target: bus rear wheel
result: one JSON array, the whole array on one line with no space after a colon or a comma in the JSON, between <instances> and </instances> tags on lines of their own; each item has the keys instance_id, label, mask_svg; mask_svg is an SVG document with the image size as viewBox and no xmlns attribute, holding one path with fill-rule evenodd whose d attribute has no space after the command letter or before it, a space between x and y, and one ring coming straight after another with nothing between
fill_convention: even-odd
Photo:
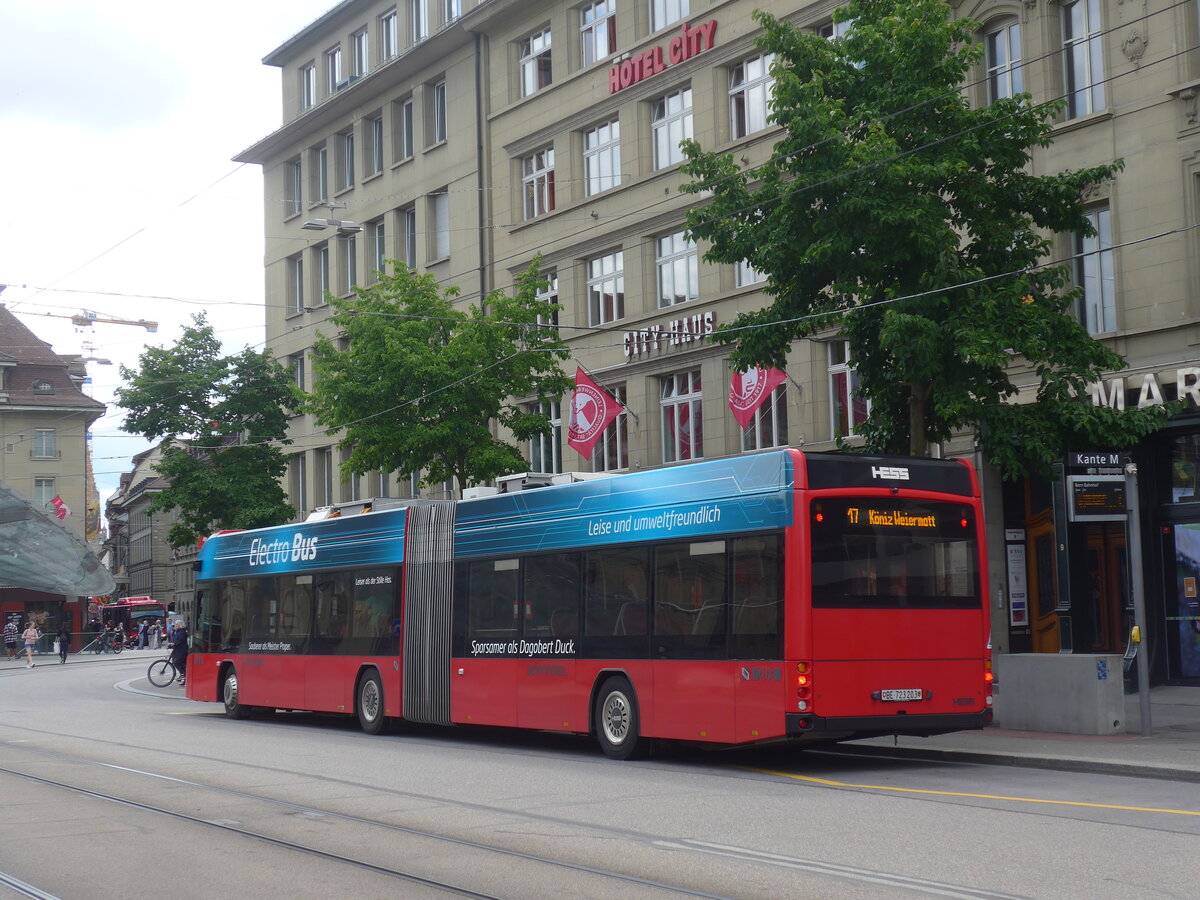
<instances>
[{"instance_id":1,"label":"bus rear wheel","mask_svg":"<svg viewBox=\"0 0 1200 900\"><path fill-rule=\"evenodd\" d=\"M615 676L606 680L598 693L595 708L595 724L597 739L605 755L613 759L626 760L646 756L651 743L639 735L640 721L636 697L631 684L625 677Z\"/></svg>"},{"instance_id":2,"label":"bus rear wheel","mask_svg":"<svg viewBox=\"0 0 1200 900\"><path fill-rule=\"evenodd\" d=\"M360 726L365 733L373 735L380 734L384 729L386 720L383 689L378 671L372 670L362 676L358 686L356 708Z\"/></svg>"},{"instance_id":3,"label":"bus rear wheel","mask_svg":"<svg viewBox=\"0 0 1200 900\"><path fill-rule=\"evenodd\" d=\"M238 679L236 669L231 668L228 672L222 685L222 700L227 717L237 719L246 718L249 712L248 708L240 703Z\"/></svg>"}]
</instances>

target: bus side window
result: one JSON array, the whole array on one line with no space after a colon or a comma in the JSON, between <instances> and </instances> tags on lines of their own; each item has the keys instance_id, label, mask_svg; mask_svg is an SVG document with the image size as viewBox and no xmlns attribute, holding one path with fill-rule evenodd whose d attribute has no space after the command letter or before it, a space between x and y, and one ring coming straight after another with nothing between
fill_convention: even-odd
<instances>
[{"instance_id":1,"label":"bus side window","mask_svg":"<svg viewBox=\"0 0 1200 900\"><path fill-rule=\"evenodd\" d=\"M742 538L732 542L732 601L733 610L730 658L753 659L777 659L782 657L781 586L782 548L779 534L764 537Z\"/></svg>"},{"instance_id":2,"label":"bus side window","mask_svg":"<svg viewBox=\"0 0 1200 900\"><path fill-rule=\"evenodd\" d=\"M469 565L468 576L468 635L469 639L491 642L502 640L510 640L518 636L518 585L519 565L516 559L472 561Z\"/></svg>"}]
</instances>

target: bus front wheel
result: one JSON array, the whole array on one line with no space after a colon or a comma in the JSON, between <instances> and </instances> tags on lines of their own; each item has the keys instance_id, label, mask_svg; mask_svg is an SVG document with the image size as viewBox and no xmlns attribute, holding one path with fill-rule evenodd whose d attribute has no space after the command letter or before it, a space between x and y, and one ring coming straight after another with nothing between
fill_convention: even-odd
<instances>
[{"instance_id":1,"label":"bus front wheel","mask_svg":"<svg viewBox=\"0 0 1200 900\"><path fill-rule=\"evenodd\" d=\"M361 728L366 734L377 735L384 730L385 723L383 690L381 680L377 671L372 670L363 676L358 685L356 709Z\"/></svg>"},{"instance_id":2,"label":"bus front wheel","mask_svg":"<svg viewBox=\"0 0 1200 900\"><path fill-rule=\"evenodd\" d=\"M630 682L624 677L616 676L605 681L597 696L595 711L595 725L598 741L604 753L611 758L621 760L633 759L646 755L650 745L648 741L639 735L640 721L636 697Z\"/></svg>"},{"instance_id":3,"label":"bus front wheel","mask_svg":"<svg viewBox=\"0 0 1200 900\"><path fill-rule=\"evenodd\" d=\"M237 671L231 668L228 672L222 685L222 700L226 716L235 719L245 718L248 714L248 708L241 703L239 697L239 689Z\"/></svg>"}]
</instances>

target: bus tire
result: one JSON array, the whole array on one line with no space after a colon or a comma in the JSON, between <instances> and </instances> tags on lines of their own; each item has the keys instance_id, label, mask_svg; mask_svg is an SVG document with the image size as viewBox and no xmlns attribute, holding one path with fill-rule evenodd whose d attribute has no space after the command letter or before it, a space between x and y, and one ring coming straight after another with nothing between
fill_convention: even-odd
<instances>
[{"instance_id":1,"label":"bus tire","mask_svg":"<svg viewBox=\"0 0 1200 900\"><path fill-rule=\"evenodd\" d=\"M247 717L250 709L240 702L238 676L235 668L230 667L222 683L221 695L226 716L235 719L242 719Z\"/></svg>"},{"instance_id":2,"label":"bus tire","mask_svg":"<svg viewBox=\"0 0 1200 900\"><path fill-rule=\"evenodd\" d=\"M378 672L373 669L365 672L358 684L355 706L361 729L367 734L376 735L382 733L386 723L383 686Z\"/></svg>"},{"instance_id":3,"label":"bus tire","mask_svg":"<svg viewBox=\"0 0 1200 900\"><path fill-rule=\"evenodd\" d=\"M640 719L636 695L628 679L622 676L612 676L605 681L597 695L594 720L597 739L605 755L612 759L625 760L638 758L646 755L651 743L640 736Z\"/></svg>"}]
</instances>

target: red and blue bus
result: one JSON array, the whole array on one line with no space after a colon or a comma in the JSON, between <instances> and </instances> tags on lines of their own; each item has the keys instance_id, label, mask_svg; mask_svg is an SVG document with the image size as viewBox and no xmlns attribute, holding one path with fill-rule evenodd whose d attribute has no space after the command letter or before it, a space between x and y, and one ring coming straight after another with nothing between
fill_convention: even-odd
<instances>
[{"instance_id":1,"label":"red and blue bus","mask_svg":"<svg viewBox=\"0 0 1200 900\"><path fill-rule=\"evenodd\" d=\"M98 610L102 622L111 624L122 629L127 634L136 633L143 620L149 625L154 623L165 624L168 614L168 607L164 602L155 600L152 596L133 596L118 598L99 606Z\"/></svg>"},{"instance_id":2,"label":"red and blue bus","mask_svg":"<svg viewBox=\"0 0 1200 900\"><path fill-rule=\"evenodd\" d=\"M986 562L978 481L969 462L806 452L788 449L454 501L395 501L397 508L213 536L199 552L195 626L186 695L195 700L223 702L228 716L241 717L259 708L355 714L366 732L379 732L389 717L422 723L488 725L591 734L614 759L640 755L656 740L742 744L780 740L829 741L880 735L928 735L985 726L992 714Z\"/></svg>"}]
</instances>

